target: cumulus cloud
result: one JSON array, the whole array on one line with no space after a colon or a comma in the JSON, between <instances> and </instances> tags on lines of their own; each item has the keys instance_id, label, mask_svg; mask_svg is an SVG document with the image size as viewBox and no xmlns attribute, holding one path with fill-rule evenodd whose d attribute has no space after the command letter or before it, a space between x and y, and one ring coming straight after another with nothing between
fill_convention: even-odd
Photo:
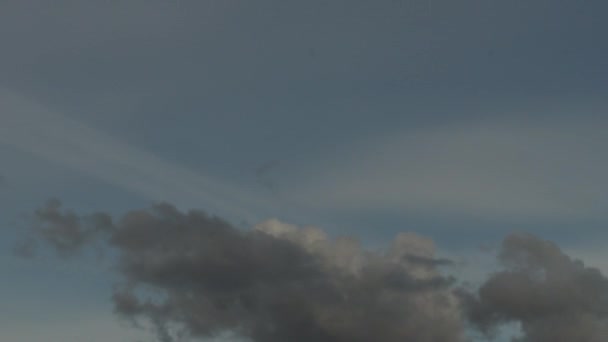
<instances>
[{"instance_id":1,"label":"cumulus cloud","mask_svg":"<svg viewBox=\"0 0 608 342\"><path fill-rule=\"evenodd\" d=\"M35 213L34 238L44 241L62 256L75 256L82 250L96 244L108 247L121 279L114 289L113 300L116 313L138 324L145 322L154 326L159 342L179 341L183 338L207 338L230 334L247 341L263 342L286 341L444 341L449 342L468 341L471 329L490 339L497 330L517 324L521 326L521 336L512 340L520 342L579 341L600 342L608 332L608 280L601 272L567 256L555 244L527 234L513 234L506 237L498 254L500 268L477 288L464 288L458 280L443 273L438 267L452 265L451 259L439 258L433 241L413 233L400 233L385 249L369 250L353 237L330 238L322 229L313 226L301 227L270 218L247 230L237 229L223 219L195 210L184 212L165 202L146 209L130 211L117 220L104 213L82 216L63 209L59 201L53 199Z\"/></svg>"},{"instance_id":2,"label":"cumulus cloud","mask_svg":"<svg viewBox=\"0 0 608 342\"><path fill-rule=\"evenodd\" d=\"M585 266L581 261L575 260L564 254L555 244L527 234L515 234L509 236L504 240L499 257L504 269L491 276L479 289L477 295L463 294L471 322L486 333L491 333L493 328L509 322L517 322L521 324L523 336L516 341L527 342L553 342L580 341L597 342L604 341L608 333L608 280L599 270Z\"/></svg>"},{"instance_id":3,"label":"cumulus cloud","mask_svg":"<svg viewBox=\"0 0 608 342\"><path fill-rule=\"evenodd\" d=\"M159 341L165 342L178 340L179 336L212 337L229 331L253 341L440 341L464 341L464 331L457 299L450 289L454 280L440 274L436 266L445 262L435 258L435 247L432 241L412 233L400 234L386 250L370 251L363 248L356 239L348 237L331 239L319 228L294 226L274 219L262 222L246 231L236 229L222 219L197 211L182 212L168 204L160 204L146 210L133 210L115 222L101 214L83 217L61 209L58 201L52 201L35 213L39 223L35 230L36 234L63 255L70 255L94 241L104 240L114 250L122 280L116 287L113 297L116 313L136 321L145 320L155 325Z\"/></svg>"}]
</instances>

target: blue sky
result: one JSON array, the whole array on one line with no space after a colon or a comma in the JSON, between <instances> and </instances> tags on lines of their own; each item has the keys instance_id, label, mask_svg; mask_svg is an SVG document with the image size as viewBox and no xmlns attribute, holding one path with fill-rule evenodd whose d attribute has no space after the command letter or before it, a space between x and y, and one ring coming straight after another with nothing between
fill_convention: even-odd
<instances>
[{"instance_id":1,"label":"blue sky","mask_svg":"<svg viewBox=\"0 0 608 342\"><path fill-rule=\"evenodd\" d=\"M9 309L0 309L0 337L15 342L75 340L95 342L96 332L116 330L113 341L135 341L140 333L123 325L111 313L109 278L85 261L22 260L11 257L11 246L27 224L22 218L53 196L80 213L102 210L117 214L165 200L183 209L198 208L222 216L242 228L272 217L295 224L321 226L332 235L355 235L370 247L385 244L401 231L412 231L432 238L444 254L469 260L467 271L475 277L488 271L476 263L486 246L494 250L509 231L525 231L540 235L604 271L608 269L602 247L605 240L608 158L607 111L608 47L605 42L607 4L600 1L417 1L151 1L124 2L6 1L0 5L0 133L2 226L0 241L6 252L0 262L0 299ZM75 316L84 321L77 329L68 326Z\"/></svg>"}]
</instances>

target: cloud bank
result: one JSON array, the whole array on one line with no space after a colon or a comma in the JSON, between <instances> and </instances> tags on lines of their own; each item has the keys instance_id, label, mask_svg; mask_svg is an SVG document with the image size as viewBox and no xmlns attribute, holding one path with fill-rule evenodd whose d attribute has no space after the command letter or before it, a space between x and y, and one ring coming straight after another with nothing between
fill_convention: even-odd
<instances>
[{"instance_id":1,"label":"cloud bank","mask_svg":"<svg viewBox=\"0 0 608 342\"><path fill-rule=\"evenodd\" d=\"M513 323L522 324L521 342L582 341L599 342L608 330L608 279L597 270L567 256L556 245L531 235L515 234L506 237L498 257L502 266L476 289L460 286L465 279L456 279L441 272L440 267L451 265L451 260L437 258L434 242L413 233L401 233L383 250L367 250L353 237L329 238L323 230L315 227L300 227L272 219L259 223L249 230L236 229L225 221L196 210L183 212L168 204L159 204L147 209L130 211L117 220L103 213L81 216L63 209L56 199L35 212L34 238L43 241L63 256L75 256L98 243L111 250L121 280L115 285L113 299L116 313L136 323L144 321L154 325L159 342L172 342L187 338L200 339L217 336L228 332L246 340L258 342L291 341L394 341L445 342L469 341L471 328L489 340L498 328Z\"/></svg>"}]
</instances>

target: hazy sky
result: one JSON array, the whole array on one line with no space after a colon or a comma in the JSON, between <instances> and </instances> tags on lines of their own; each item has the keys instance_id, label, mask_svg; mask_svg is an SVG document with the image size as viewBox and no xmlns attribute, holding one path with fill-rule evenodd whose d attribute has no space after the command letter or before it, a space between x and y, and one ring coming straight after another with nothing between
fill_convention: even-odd
<instances>
[{"instance_id":1,"label":"hazy sky","mask_svg":"<svg viewBox=\"0 0 608 342\"><path fill-rule=\"evenodd\" d=\"M433 254L422 256L454 259L456 265L441 272L464 274L462 281L481 282L496 271L471 308L494 318L471 322L486 328L492 319L525 325L527 342L544 342L549 337L522 316L489 300L506 283L511 253L519 248L543 251L544 272L575 281L589 272L547 245L549 240L586 264L608 272L608 255L602 251L608 236L608 181L608 133L608 51L605 1L494 0L288 1L29 1L0 2L0 201L2 205L0 243L5 252L0 260L0 339L14 342L107 341L154 341L155 333L137 330L113 313L113 285L125 277L145 282L139 273L115 273L113 264L95 262L94 252L81 260L54 256L43 248L34 259L13 257L15 245L36 219L48 220L33 213L53 197L80 216L100 211L115 217L165 201L180 210L197 209L222 217L236 229L247 230L274 217L288 227L318 226L331 237L347 236L359 239L363 262L384 270L388 259L369 257L365 252L389 245L401 231L434 240ZM320 272L342 256L340 242L309 252L307 243L280 235L300 249L326 259ZM588 331L606 331L608 324L603 316L585 326ZM134 253L130 245L115 244L113 253ZM245 234L243 243L255 250L258 239ZM255 342L275 341L272 336L250 334ZM504 259L489 262L500 249ZM406 336L397 330L385 340ZM583 316L599 313L584 306ZM114 228L128 231L130 221ZM364 337L354 332L346 340ZM270 244L269 259L277 247ZM512 232L534 233L517 237Z\"/></svg>"}]
</instances>

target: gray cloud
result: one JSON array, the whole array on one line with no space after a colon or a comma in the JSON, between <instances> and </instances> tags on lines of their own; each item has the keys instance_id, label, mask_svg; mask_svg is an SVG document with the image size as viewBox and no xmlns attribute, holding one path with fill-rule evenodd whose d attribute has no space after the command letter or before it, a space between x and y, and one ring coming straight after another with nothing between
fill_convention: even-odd
<instances>
[{"instance_id":1,"label":"gray cloud","mask_svg":"<svg viewBox=\"0 0 608 342\"><path fill-rule=\"evenodd\" d=\"M113 228L112 223L112 219L109 215L102 213L97 213L90 215L81 217L70 211L61 211L61 202L56 199L51 199L45 205L34 212L32 230L35 236L39 237L48 244L60 255L64 257L72 256L79 253L83 247L99 242L96 239L105 233L109 233ZM15 246L15 254L23 256L33 256L35 251L36 241L31 237L27 237Z\"/></svg>"},{"instance_id":2,"label":"gray cloud","mask_svg":"<svg viewBox=\"0 0 608 342\"><path fill-rule=\"evenodd\" d=\"M465 294L471 320L475 324L484 332L491 333L493 328L508 322L520 322L524 336L517 340L523 342L576 341L603 342L608 331L608 279L601 274L599 270L585 266L582 262L572 259L563 253L555 244L527 234L515 234L505 238L499 257L504 269L491 276L480 288L477 295Z\"/></svg>"},{"instance_id":3,"label":"gray cloud","mask_svg":"<svg viewBox=\"0 0 608 342\"><path fill-rule=\"evenodd\" d=\"M521 342L578 341L600 342L608 331L608 280L601 272L567 256L555 244L527 234L513 234L506 237L497 256L502 268L493 274L475 290L459 287L457 280L442 274L437 267L453 265L451 260L437 257L433 241L412 233L401 233L383 250L366 250L352 237L329 238L323 230L315 227L300 227L272 219L259 223L249 230L237 229L222 219L196 210L183 212L168 204L159 204L147 209L130 211L117 221L102 212L83 217L62 209L58 200L52 200L34 213L38 223L32 232L63 256L71 256L93 244L102 242L112 251L121 279L116 285L113 297L116 313L138 324L147 322L155 327L158 340L164 342L179 341L182 337L203 338L229 333L255 342L294 341L467 341L466 324L489 339L499 328L515 323L521 324L522 336L512 340ZM31 247L26 247L23 254L30 257Z\"/></svg>"},{"instance_id":4,"label":"gray cloud","mask_svg":"<svg viewBox=\"0 0 608 342\"><path fill-rule=\"evenodd\" d=\"M127 318L151 322L156 328L158 339L164 342L178 340L180 334L197 338L215 336L229 330L254 341L428 341L464 341L464 332L456 297L451 290L453 279L441 275L434 265L445 261L435 259L433 242L411 233L399 235L385 251L374 252L363 249L354 238L329 239L322 230L312 227L298 227L275 220L268 220L247 231L238 230L223 220L198 211L181 212L169 204L160 204L146 210L133 210L114 223L106 216L81 217L61 210L58 201L52 201L35 213L40 225L35 232L63 255L88 245L99 232L104 232L109 247L115 250L122 281L117 285L113 298L116 312Z\"/></svg>"}]
</instances>

